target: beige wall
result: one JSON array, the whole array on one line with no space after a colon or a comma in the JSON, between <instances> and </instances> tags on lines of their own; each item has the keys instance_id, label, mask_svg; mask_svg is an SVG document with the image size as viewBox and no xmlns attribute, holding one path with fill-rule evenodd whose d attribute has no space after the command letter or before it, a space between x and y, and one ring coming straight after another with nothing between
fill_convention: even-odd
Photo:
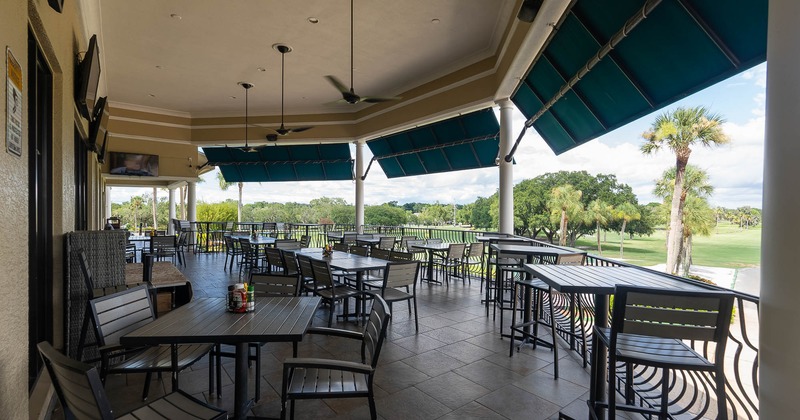
<instances>
[{"instance_id":1,"label":"beige wall","mask_svg":"<svg viewBox=\"0 0 800 420\"><path fill-rule=\"evenodd\" d=\"M23 67L24 81L24 105L27 110L28 92L27 33L30 26L53 73L53 131L52 140L53 162L52 170L53 176L52 210L53 214L54 344L60 347L62 340L62 287L63 235L74 229L74 156L73 135L76 121L72 87L76 52L85 49L88 40L80 26L75 2L66 0L64 13L59 14L50 8L45 0L2 0L0 4L0 37ZM19 157L0 151L0 195L0 229L9 240L0 242L0 314L4 326L0 330L0 412L3 418L20 419L28 418L28 391L27 387L28 353L28 301L26 288L28 280L28 152L27 113L23 111L23 155ZM3 80L0 84L1 106L0 140L5 144L6 128L6 61L2 59ZM98 182L95 170L94 183Z\"/></svg>"},{"instance_id":2,"label":"beige wall","mask_svg":"<svg viewBox=\"0 0 800 420\"><path fill-rule=\"evenodd\" d=\"M2 108L0 130L3 151L0 151L0 196L0 229L7 238L19 238L20 241L8 240L0 242L0 292L0 317L3 321L3 326L0 330L0 413L11 418L25 418L27 414L27 371L28 367L27 340L28 331L27 312L27 295L24 286L27 282L27 268L28 262L27 239L27 141L23 145L23 156L17 157L5 152L6 126L6 69L5 51L3 51L2 69L3 75L0 90L2 94ZM0 38L5 46L10 48L23 69L27 69L27 35L26 28L27 0L5 0L0 3Z\"/></svg>"}]
</instances>

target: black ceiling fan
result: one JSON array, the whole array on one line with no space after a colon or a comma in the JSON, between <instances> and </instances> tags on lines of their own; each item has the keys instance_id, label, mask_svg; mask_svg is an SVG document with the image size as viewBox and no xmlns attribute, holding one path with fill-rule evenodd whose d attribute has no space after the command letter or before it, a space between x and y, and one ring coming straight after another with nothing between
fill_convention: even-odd
<instances>
[{"instance_id":1,"label":"black ceiling fan","mask_svg":"<svg viewBox=\"0 0 800 420\"><path fill-rule=\"evenodd\" d=\"M248 92L254 85L248 82L238 82L238 85L242 86L245 90L245 95L246 99L245 104L245 145L242 147L238 147L236 148L245 152L258 152L264 145L255 147L253 146L249 146L248 139L248 129L249 125L248 120Z\"/></svg>"},{"instance_id":2,"label":"black ceiling fan","mask_svg":"<svg viewBox=\"0 0 800 420\"><path fill-rule=\"evenodd\" d=\"M350 45L350 89L345 85L339 79L332 75L328 75L324 77L342 94L342 99L336 102L352 104L357 104L362 102L371 103L378 103L399 100L403 98L399 97L391 97L359 96L354 91L353 84L354 52L353 54L354 25L353 0L351 0Z\"/></svg>"},{"instance_id":3,"label":"black ceiling fan","mask_svg":"<svg viewBox=\"0 0 800 420\"><path fill-rule=\"evenodd\" d=\"M285 57L286 54L292 51L292 48L283 44L277 44L273 46L277 51L281 53L281 123L280 127L273 130L278 134L268 134L265 138L269 141L277 141L278 136L284 136L290 133L297 132L301 132L313 128L312 126L308 126L292 128L286 128L284 124L284 79Z\"/></svg>"}]
</instances>

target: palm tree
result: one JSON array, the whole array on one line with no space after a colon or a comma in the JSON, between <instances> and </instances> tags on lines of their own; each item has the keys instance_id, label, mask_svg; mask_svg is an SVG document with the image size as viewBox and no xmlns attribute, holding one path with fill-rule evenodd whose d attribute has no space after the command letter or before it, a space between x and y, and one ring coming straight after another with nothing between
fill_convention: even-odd
<instances>
[{"instance_id":1,"label":"palm tree","mask_svg":"<svg viewBox=\"0 0 800 420\"><path fill-rule=\"evenodd\" d=\"M153 187L153 203L152 207L153 227L153 231L157 230L157 201L158 203L157 196L157 187Z\"/></svg>"},{"instance_id":2,"label":"palm tree","mask_svg":"<svg viewBox=\"0 0 800 420\"><path fill-rule=\"evenodd\" d=\"M242 198L243 182L237 182L238 188L238 204L237 221L241 223L242 221ZM217 179L219 183L219 186L221 190L225 191L233 184L226 181L221 171L217 171Z\"/></svg>"},{"instance_id":3,"label":"palm tree","mask_svg":"<svg viewBox=\"0 0 800 420\"><path fill-rule=\"evenodd\" d=\"M141 196L135 196L131 198L131 207L133 211L134 221L134 230L138 225L138 212L141 208L143 205L143 200ZM141 234L141 229L140 232Z\"/></svg>"},{"instance_id":4,"label":"palm tree","mask_svg":"<svg viewBox=\"0 0 800 420\"><path fill-rule=\"evenodd\" d=\"M601 227L605 227L612 217L613 208L614 207L600 199L597 199L590 202L586 210L586 224L588 225L594 223L596 227L597 244L598 252L601 256L602 254L600 235Z\"/></svg>"},{"instance_id":5,"label":"palm tree","mask_svg":"<svg viewBox=\"0 0 800 420\"><path fill-rule=\"evenodd\" d=\"M631 220L638 220L642 217L637 206L629 202L625 202L614 209L614 215L616 220L622 220L622 224L620 234L620 257L622 257L624 252L624 241L626 226Z\"/></svg>"},{"instance_id":6,"label":"palm tree","mask_svg":"<svg viewBox=\"0 0 800 420\"><path fill-rule=\"evenodd\" d=\"M642 145L641 149L644 154L650 154L665 147L674 153L676 160L676 169L675 186L673 190L670 215L669 234L667 242L667 258L666 271L673 274L677 272L677 263L682 237L682 214L686 196L684 188L684 176L693 145L697 144L708 146L728 143L729 139L722 129L723 118L719 115L711 113L704 107L700 106L692 108L678 108L671 112L667 112L657 117L653 123L650 130L641 135L647 141Z\"/></svg>"},{"instance_id":7,"label":"palm tree","mask_svg":"<svg viewBox=\"0 0 800 420\"><path fill-rule=\"evenodd\" d=\"M714 188L710 183L708 174L703 170L693 165L687 165L684 177L684 183L683 190L688 204L688 199L697 198L705 200L713 194ZM684 209L681 220L683 232L676 262L676 267L680 269L684 276L688 274L688 270L691 263L691 229L686 226L689 221ZM656 186L654 190L654 194L662 198L666 206L671 206L672 195L671 193L674 188L676 173L675 168L671 168L664 171L661 178L656 181ZM697 214L695 214L692 223L698 224ZM689 237L687 243L687 228ZM688 243L689 249L685 249ZM692 211L698 212L697 208Z\"/></svg>"},{"instance_id":8,"label":"palm tree","mask_svg":"<svg viewBox=\"0 0 800 420\"><path fill-rule=\"evenodd\" d=\"M552 215L560 217L560 226L559 245L564 246L566 245L568 223L570 218L577 216L583 209L582 204L580 200L582 196L582 191L575 189L571 184L566 184L553 189L548 204Z\"/></svg>"}]
</instances>

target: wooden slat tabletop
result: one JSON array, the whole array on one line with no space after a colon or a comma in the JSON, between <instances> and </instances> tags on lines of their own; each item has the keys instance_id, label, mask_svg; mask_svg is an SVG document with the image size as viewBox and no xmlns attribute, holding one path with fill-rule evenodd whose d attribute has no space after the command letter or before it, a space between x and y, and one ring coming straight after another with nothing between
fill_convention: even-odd
<instances>
[{"instance_id":1,"label":"wooden slat tabletop","mask_svg":"<svg viewBox=\"0 0 800 420\"><path fill-rule=\"evenodd\" d=\"M192 343L240 343L281 341L300 341L310 324L321 299L317 297L280 297L256 299L255 311L248 313L227 313L224 298L209 298L197 299L180 307L120 339L122 346Z\"/></svg>"},{"instance_id":2,"label":"wooden slat tabletop","mask_svg":"<svg viewBox=\"0 0 800 420\"><path fill-rule=\"evenodd\" d=\"M525 245L499 244L491 244L490 247L494 250L504 254L531 255L562 255L585 254L585 251L575 250L570 250L552 247L533 246Z\"/></svg>"},{"instance_id":3,"label":"wooden slat tabletop","mask_svg":"<svg viewBox=\"0 0 800 420\"><path fill-rule=\"evenodd\" d=\"M548 284L558 291L565 293L590 293L604 295L612 295L616 285L629 285L680 290L707 290L701 286L678 280L665 274L656 273L631 267L611 267L589 266L557 265L525 264L525 270Z\"/></svg>"}]
</instances>

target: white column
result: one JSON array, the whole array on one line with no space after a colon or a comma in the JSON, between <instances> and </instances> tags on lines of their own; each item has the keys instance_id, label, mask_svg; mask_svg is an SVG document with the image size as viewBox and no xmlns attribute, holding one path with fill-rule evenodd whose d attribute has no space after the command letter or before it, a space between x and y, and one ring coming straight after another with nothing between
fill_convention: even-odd
<instances>
[{"instance_id":1,"label":"white column","mask_svg":"<svg viewBox=\"0 0 800 420\"><path fill-rule=\"evenodd\" d=\"M187 183L187 217L188 221L192 222L197 221L196 216L196 182L191 181Z\"/></svg>"},{"instance_id":2,"label":"white column","mask_svg":"<svg viewBox=\"0 0 800 420\"><path fill-rule=\"evenodd\" d=\"M364 189L362 177L364 175L363 154L363 149L364 143L361 139L355 142L356 147L355 184L355 217L356 231L363 234L364 214Z\"/></svg>"},{"instance_id":3,"label":"white column","mask_svg":"<svg viewBox=\"0 0 800 420\"><path fill-rule=\"evenodd\" d=\"M105 215L104 219L110 218L112 215L111 189L111 187L110 186L106 186L105 189L104 199L105 209Z\"/></svg>"},{"instance_id":4,"label":"white column","mask_svg":"<svg viewBox=\"0 0 800 420\"><path fill-rule=\"evenodd\" d=\"M769 1L768 41L767 50L766 130L764 153L763 221L761 251L760 330L760 373L760 417L766 419L780 419L797 418L797 397L800 393L800 363L796 360L800 350L800 334L796 334L800 319L800 307L797 303L800 292L800 284L797 280L797 239L800 235L800 220L796 217L800 209L800 194L796 189L796 180L800 178L800 141L797 130L800 113L797 101L800 96L800 35L800 1Z\"/></svg>"},{"instance_id":5,"label":"white column","mask_svg":"<svg viewBox=\"0 0 800 420\"><path fill-rule=\"evenodd\" d=\"M499 232L512 234L514 231L514 215L513 208L514 204L513 191L513 166L511 162L506 162L504 158L509 152L512 146L514 139L514 132L512 124L513 103L509 100L505 99L497 102L500 107L500 135L499 148L500 152L499 171Z\"/></svg>"},{"instance_id":6,"label":"white column","mask_svg":"<svg viewBox=\"0 0 800 420\"><path fill-rule=\"evenodd\" d=\"M172 235L176 233L174 228L173 219L176 219L176 207L175 192L175 188L169 188L168 193L169 201L168 232Z\"/></svg>"}]
</instances>

